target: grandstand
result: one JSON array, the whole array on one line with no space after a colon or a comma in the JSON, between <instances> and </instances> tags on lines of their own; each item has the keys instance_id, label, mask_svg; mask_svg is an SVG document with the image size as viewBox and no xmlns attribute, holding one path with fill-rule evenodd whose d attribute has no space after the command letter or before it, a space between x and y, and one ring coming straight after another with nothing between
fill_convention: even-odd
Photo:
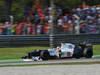
<instances>
[{"instance_id":1,"label":"grandstand","mask_svg":"<svg viewBox=\"0 0 100 75\"><path fill-rule=\"evenodd\" d=\"M0 25L0 35L7 36L39 36L43 35L48 36L50 35L51 36L51 33L52 31L53 36L56 35L60 34L60 35L64 34L71 35L75 35L94 34L100 34L100 5L97 5L97 4L99 1L100 0L96 0L97 2L97 3L93 2L94 0L91 0L91 1L89 4L88 2L89 0L86 0L86 3L81 4L83 5L79 5L72 7L67 7L67 5L63 7L52 2L54 0L50 0L51 2L51 4L46 6L43 6L39 0L34 0L36 1L34 5L33 4L31 8L28 8L28 6L24 7L26 8L22 10L24 11L23 14L25 14L21 17L21 21L18 21L18 22L13 19L16 17L10 16L10 21L1 22ZM52 41L52 37L51 37L50 38L51 42ZM10 41L12 41L11 38Z\"/></svg>"},{"instance_id":2,"label":"grandstand","mask_svg":"<svg viewBox=\"0 0 100 75\"><path fill-rule=\"evenodd\" d=\"M52 13L52 8L51 6L45 7L43 7L39 1L40 0L35 0L37 1L35 5L30 9L26 8L24 14L25 17L21 19L23 20L19 22L8 22L6 21L5 23L1 23L0 26L0 35L33 35L46 34L50 34L51 27L52 25L54 29L53 33L58 34L100 34L100 5L96 5L92 6L88 5L84 4L86 5L77 6L72 8L61 7L56 5L54 5L54 15L50 14ZM51 23L52 21L52 17L54 18L53 22L55 23Z\"/></svg>"}]
</instances>

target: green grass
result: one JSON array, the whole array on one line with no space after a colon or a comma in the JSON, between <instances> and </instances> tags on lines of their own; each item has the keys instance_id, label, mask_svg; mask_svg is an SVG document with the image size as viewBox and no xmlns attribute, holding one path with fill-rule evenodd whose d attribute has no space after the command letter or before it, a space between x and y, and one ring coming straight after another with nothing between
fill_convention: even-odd
<instances>
[{"instance_id":1,"label":"green grass","mask_svg":"<svg viewBox=\"0 0 100 75\"><path fill-rule=\"evenodd\" d=\"M95 55L100 55L100 45L94 45L93 48L94 52L93 50L94 54Z\"/></svg>"},{"instance_id":2,"label":"green grass","mask_svg":"<svg viewBox=\"0 0 100 75\"><path fill-rule=\"evenodd\" d=\"M18 47L14 48L0 48L0 60L11 59L19 59L23 56L27 55L27 52L29 52L35 49L48 49L50 47ZM94 55L100 55L100 45L96 45L93 47L94 51Z\"/></svg>"},{"instance_id":3,"label":"green grass","mask_svg":"<svg viewBox=\"0 0 100 75\"><path fill-rule=\"evenodd\" d=\"M14 48L0 48L0 60L1 60L5 59L3 60L8 59L19 59L23 56L27 55L27 53L35 49L48 49L50 47L18 47Z\"/></svg>"}]
</instances>

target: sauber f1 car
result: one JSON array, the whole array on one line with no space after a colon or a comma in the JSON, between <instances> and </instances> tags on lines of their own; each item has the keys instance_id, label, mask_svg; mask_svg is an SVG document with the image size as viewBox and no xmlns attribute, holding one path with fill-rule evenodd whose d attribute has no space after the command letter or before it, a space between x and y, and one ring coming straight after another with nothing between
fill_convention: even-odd
<instances>
[{"instance_id":1,"label":"sauber f1 car","mask_svg":"<svg viewBox=\"0 0 100 75\"><path fill-rule=\"evenodd\" d=\"M71 58L79 58L83 57L88 58L92 58L93 54L93 49L91 44L83 44L77 45L69 43L61 43L61 45L57 47L52 49L42 50L33 50L32 52L28 52L27 55L28 56L23 56L22 59L31 59L36 61L39 60L45 60L56 59Z\"/></svg>"}]
</instances>

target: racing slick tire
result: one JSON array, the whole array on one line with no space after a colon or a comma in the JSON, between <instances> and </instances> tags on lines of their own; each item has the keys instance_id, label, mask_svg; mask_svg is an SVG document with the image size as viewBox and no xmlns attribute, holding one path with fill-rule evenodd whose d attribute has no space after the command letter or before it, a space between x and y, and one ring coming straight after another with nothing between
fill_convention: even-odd
<instances>
[{"instance_id":1,"label":"racing slick tire","mask_svg":"<svg viewBox=\"0 0 100 75\"><path fill-rule=\"evenodd\" d=\"M43 50L45 51L42 51L40 57L44 60L48 60L50 57L50 55L48 51L47 50Z\"/></svg>"},{"instance_id":2,"label":"racing slick tire","mask_svg":"<svg viewBox=\"0 0 100 75\"><path fill-rule=\"evenodd\" d=\"M93 48L91 47L86 47L84 50L84 57L87 58L92 58L93 54Z\"/></svg>"}]
</instances>

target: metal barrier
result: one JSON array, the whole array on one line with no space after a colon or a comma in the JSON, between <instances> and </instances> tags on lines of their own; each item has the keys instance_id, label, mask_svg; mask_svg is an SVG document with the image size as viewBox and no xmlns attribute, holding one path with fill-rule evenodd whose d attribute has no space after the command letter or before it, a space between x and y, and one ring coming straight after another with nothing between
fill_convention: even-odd
<instances>
[{"instance_id":1,"label":"metal barrier","mask_svg":"<svg viewBox=\"0 0 100 75\"><path fill-rule=\"evenodd\" d=\"M12 36L5 35L1 35L0 38L0 47L8 47L23 46L49 46L50 44L50 36L48 35L38 35L34 36L28 35L29 36L25 35L10 35ZM60 44L60 43L64 43L65 42L78 44L81 43L85 43L83 42L87 43L90 43L94 45L99 44L100 44L100 34L90 34L76 35L70 35L60 34L58 35L56 34L52 36L53 38L53 45L56 46Z\"/></svg>"},{"instance_id":2,"label":"metal barrier","mask_svg":"<svg viewBox=\"0 0 100 75\"><path fill-rule=\"evenodd\" d=\"M55 36L54 42L57 46L58 45L62 42L63 43L64 42L77 44L82 43L90 43L94 45L99 44L100 44L100 34L88 34L74 35L67 35L61 34L63 35L55 35L54 38Z\"/></svg>"},{"instance_id":3,"label":"metal barrier","mask_svg":"<svg viewBox=\"0 0 100 75\"><path fill-rule=\"evenodd\" d=\"M46 35L41 35L33 36L19 35L14 36L16 35L7 36L9 35L1 35L0 38L0 47L10 47L23 46L49 46L49 37Z\"/></svg>"}]
</instances>

